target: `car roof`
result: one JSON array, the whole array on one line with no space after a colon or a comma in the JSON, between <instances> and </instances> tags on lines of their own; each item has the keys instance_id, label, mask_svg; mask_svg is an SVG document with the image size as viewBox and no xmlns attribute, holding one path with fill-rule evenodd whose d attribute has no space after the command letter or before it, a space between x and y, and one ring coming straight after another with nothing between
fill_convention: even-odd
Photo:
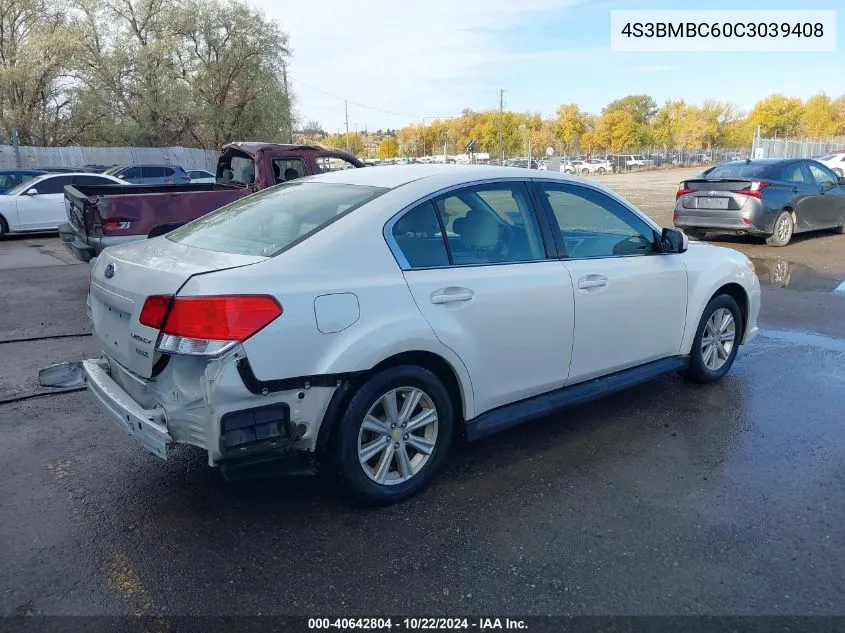
<instances>
[{"instance_id":1,"label":"car roof","mask_svg":"<svg viewBox=\"0 0 845 633\"><path fill-rule=\"evenodd\" d=\"M0 170L0 175L21 175L34 174L38 175L42 174L47 173L42 170L36 169L12 169Z\"/></svg>"},{"instance_id":2,"label":"car roof","mask_svg":"<svg viewBox=\"0 0 845 633\"><path fill-rule=\"evenodd\" d=\"M361 185L393 189L412 182L424 179L437 178L439 186L448 186L490 179L550 179L578 183L585 183L582 179L552 171L539 172L534 169L501 166L442 164L405 164L401 165L369 167L334 171L308 177L302 180ZM606 188L590 181L590 186L606 190Z\"/></svg>"},{"instance_id":3,"label":"car roof","mask_svg":"<svg viewBox=\"0 0 845 633\"><path fill-rule=\"evenodd\" d=\"M131 167L164 167L184 169L180 165L165 163L142 163L140 164L130 164L115 166L113 167L118 167L121 169Z\"/></svg>"}]
</instances>

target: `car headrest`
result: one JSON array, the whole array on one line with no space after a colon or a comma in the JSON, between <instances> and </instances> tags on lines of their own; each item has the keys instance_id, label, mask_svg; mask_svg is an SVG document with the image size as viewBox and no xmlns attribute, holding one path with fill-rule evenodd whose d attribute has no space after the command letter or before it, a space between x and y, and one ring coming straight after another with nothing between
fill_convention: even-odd
<instances>
[{"instance_id":1,"label":"car headrest","mask_svg":"<svg viewBox=\"0 0 845 633\"><path fill-rule=\"evenodd\" d=\"M490 214L476 210L470 210L464 218L461 235L461 239L465 246L472 248L486 248L494 246L499 242L499 226L495 218Z\"/></svg>"}]
</instances>

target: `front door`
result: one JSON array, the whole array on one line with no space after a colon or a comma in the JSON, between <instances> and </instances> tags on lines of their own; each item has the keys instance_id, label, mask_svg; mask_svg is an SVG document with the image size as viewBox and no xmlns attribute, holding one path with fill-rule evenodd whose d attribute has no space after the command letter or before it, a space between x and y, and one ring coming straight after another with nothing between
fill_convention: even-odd
<instances>
[{"instance_id":1,"label":"front door","mask_svg":"<svg viewBox=\"0 0 845 633\"><path fill-rule=\"evenodd\" d=\"M812 212L815 220L814 225L819 228L824 228L840 226L845 218L845 189L839 185L839 179L829 168L816 162L806 161L805 163L814 182L816 193L812 201Z\"/></svg>"},{"instance_id":2,"label":"front door","mask_svg":"<svg viewBox=\"0 0 845 633\"><path fill-rule=\"evenodd\" d=\"M59 224L67 221L67 217L64 204L64 186L72 184L72 176L56 175L36 182L17 197L17 211L21 230L55 230ZM30 195L25 194L33 188L37 193Z\"/></svg>"},{"instance_id":3,"label":"front door","mask_svg":"<svg viewBox=\"0 0 845 633\"><path fill-rule=\"evenodd\" d=\"M574 288L575 333L568 384L580 382L645 363L679 354L687 315L687 275L681 254L657 254L654 244L659 234L635 212L605 193L590 187L566 183L542 182L539 187L548 203L553 230L560 233L565 268L569 271Z\"/></svg>"},{"instance_id":4,"label":"front door","mask_svg":"<svg viewBox=\"0 0 845 633\"><path fill-rule=\"evenodd\" d=\"M439 340L458 355L470 373L477 414L519 400L564 386L568 374L573 331L573 292L570 277L559 261L548 257L526 184L511 181L459 189L424 203L402 216L391 228L395 249L402 253L404 276L417 304Z\"/></svg>"}]
</instances>

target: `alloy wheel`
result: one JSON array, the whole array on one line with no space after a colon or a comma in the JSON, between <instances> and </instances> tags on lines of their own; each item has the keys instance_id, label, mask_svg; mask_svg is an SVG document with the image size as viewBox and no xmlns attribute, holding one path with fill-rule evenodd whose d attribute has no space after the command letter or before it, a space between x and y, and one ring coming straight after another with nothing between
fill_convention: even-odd
<instances>
[{"instance_id":1,"label":"alloy wheel","mask_svg":"<svg viewBox=\"0 0 845 633\"><path fill-rule=\"evenodd\" d=\"M718 371L727 361L733 350L736 334L736 322L731 311L725 308L718 308L707 321L701 341L701 350L703 363L710 371Z\"/></svg>"},{"instance_id":2,"label":"alloy wheel","mask_svg":"<svg viewBox=\"0 0 845 633\"><path fill-rule=\"evenodd\" d=\"M384 394L372 405L362 421L358 435L358 454L359 462L366 475L374 482L384 485L396 485L407 481L419 473L431 458L436 445L439 426L438 412L430 396L417 387L406 386L394 389Z\"/></svg>"}]
</instances>

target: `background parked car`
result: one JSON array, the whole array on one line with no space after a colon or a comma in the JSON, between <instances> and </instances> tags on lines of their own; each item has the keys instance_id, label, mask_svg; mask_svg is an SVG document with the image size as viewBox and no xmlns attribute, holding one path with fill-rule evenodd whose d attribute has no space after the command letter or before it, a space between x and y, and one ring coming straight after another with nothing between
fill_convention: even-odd
<instances>
[{"instance_id":1,"label":"background parked car","mask_svg":"<svg viewBox=\"0 0 845 633\"><path fill-rule=\"evenodd\" d=\"M116 166L117 165L89 164L85 164L76 171L82 171L92 173L102 173Z\"/></svg>"},{"instance_id":2,"label":"background parked car","mask_svg":"<svg viewBox=\"0 0 845 633\"><path fill-rule=\"evenodd\" d=\"M180 166L164 164L147 164L143 165L118 166L103 172L132 184L185 184L191 182L191 179L185 170Z\"/></svg>"},{"instance_id":3,"label":"background parked car","mask_svg":"<svg viewBox=\"0 0 845 633\"><path fill-rule=\"evenodd\" d=\"M770 246L786 246L794 233L826 229L833 229L845 234L845 178L841 178L818 161L802 159L759 159L724 163L704 171L701 177L682 182L676 195L674 223L694 238L703 239L707 231L764 236Z\"/></svg>"},{"instance_id":4,"label":"background parked car","mask_svg":"<svg viewBox=\"0 0 845 633\"><path fill-rule=\"evenodd\" d=\"M128 184L112 176L82 172L72 174L62 173L43 174L20 184L0 196L0 238L7 233L34 231L54 231L58 229L58 225L67 221L64 198L64 187L75 183L81 185Z\"/></svg>"},{"instance_id":5,"label":"background parked car","mask_svg":"<svg viewBox=\"0 0 845 633\"><path fill-rule=\"evenodd\" d=\"M216 178L214 174L206 170L194 169L196 170L188 170L187 173L192 183L216 183Z\"/></svg>"},{"instance_id":6,"label":"background parked car","mask_svg":"<svg viewBox=\"0 0 845 633\"><path fill-rule=\"evenodd\" d=\"M0 194L4 194L7 191L37 176L47 173L39 170L24 170L16 169L14 170L0 170Z\"/></svg>"},{"instance_id":7,"label":"background parked car","mask_svg":"<svg viewBox=\"0 0 845 633\"><path fill-rule=\"evenodd\" d=\"M815 159L829 168L839 177L845 176L845 150L840 151L835 151Z\"/></svg>"}]
</instances>

